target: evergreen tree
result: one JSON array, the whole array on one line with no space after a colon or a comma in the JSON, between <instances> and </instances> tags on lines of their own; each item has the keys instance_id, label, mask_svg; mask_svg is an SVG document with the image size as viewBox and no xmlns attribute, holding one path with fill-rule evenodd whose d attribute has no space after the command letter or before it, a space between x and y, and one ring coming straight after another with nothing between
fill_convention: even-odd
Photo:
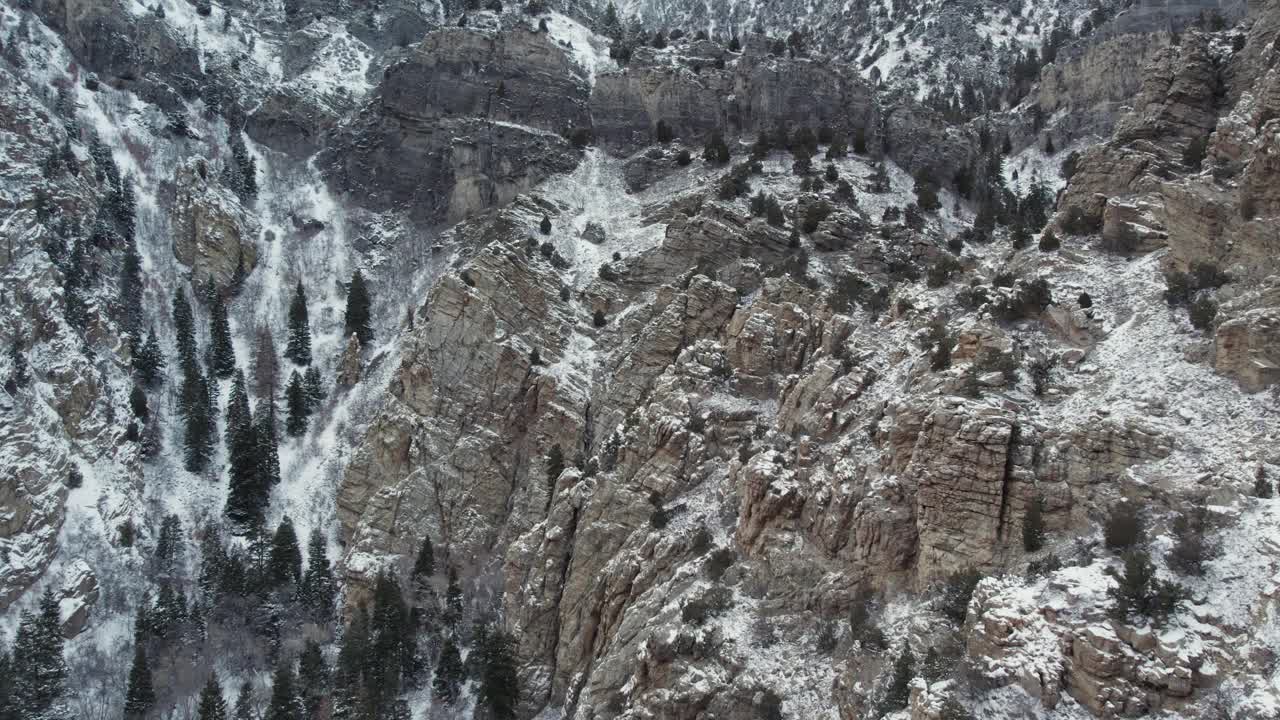
<instances>
[{"instance_id":1,"label":"evergreen tree","mask_svg":"<svg viewBox=\"0 0 1280 720\"><path fill-rule=\"evenodd\" d=\"M303 709L295 690L295 683L292 669L290 663L283 662L278 665L273 677L271 699L264 720L304 720Z\"/></svg>"},{"instance_id":2,"label":"evergreen tree","mask_svg":"<svg viewBox=\"0 0 1280 720\"><path fill-rule=\"evenodd\" d=\"M268 564L269 572L273 584L277 586L288 583L296 583L300 581L302 570L301 554L295 529L289 516L285 515L278 526L273 536Z\"/></svg>"},{"instance_id":3,"label":"evergreen tree","mask_svg":"<svg viewBox=\"0 0 1280 720\"><path fill-rule=\"evenodd\" d=\"M198 364L194 362L186 363L179 402L179 407L184 419L184 466L189 472L198 473L204 470L212 454L215 430L209 384Z\"/></svg>"},{"instance_id":4,"label":"evergreen tree","mask_svg":"<svg viewBox=\"0 0 1280 720\"><path fill-rule=\"evenodd\" d=\"M307 566L299 592L300 599L304 606L319 620L327 620L333 612L333 597L336 590L336 584L327 554L326 542L319 528L313 528L309 540Z\"/></svg>"},{"instance_id":5,"label":"evergreen tree","mask_svg":"<svg viewBox=\"0 0 1280 720\"><path fill-rule=\"evenodd\" d=\"M320 718L320 710L329 687L329 672L320 647L313 639L308 638L299 659L298 686L307 718Z\"/></svg>"},{"instance_id":6,"label":"evergreen tree","mask_svg":"<svg viewBox=\"0 0 1280 720\"><path fill-rule=\"evenodd\" d=\"M232 398L228 405L227 438L229 461L228 495L224 511L230 520L243 530L260 527L268 500L270 489L269 479L263 475L265 447L260 437L261 417L256 423L250 414L244 391L242 379L238 378L237 386L233 387Z\"/></svg>"},{"instance_id":7,"label":"evergreen tree","mask_svg":"<svg viewBox=\"0 0 1280 720\"><path fill-rule=\"evenodd\" d=\"M140 720L146 716L154 705L156 698L152 680L150 666L148 662L142 635L136 634L133 660L129 675L124 710L124 719L129 720Z\"/></svg>"},{"instance_id":8,"label":"evergreen tree","mask_svg":"<svg viewBox=\"0 0 1280 720\"><path fill-rule=\"evenodd\" d=\"M356 706L363 692L362 685L363 672L367 664L369 642L367 610L361 605L356 611L342 638L334 671L335 707L335 715L341 717L351 717L357 714Z\"/></svg>"},{"instance_id":9,"label":"evergreen tree","mask_svg":"<svg viewBox=\"0 0 1280 720\"><path fill-rule=\"evenodd\" d=\"M75 328L83 330L87 321L87 306L84 296L84 291L89 282L88 271L88 261L83 241L77 237L73 244L71 253L64 269L64 289L65 305L64 312L66 320Z\"/></svg>"},{"instance_id":10,"label":"evergreen tree","mask_svg":"<svg viewBox=\"0 0 1280 720\"><path fill-rule=\"evenodd\" d=\"M227 405L225 423L226 430L225 438L229 451L233 450L237 438L241 433L252 432L252 416L248 401L248 395L242 371L237 370Z\"/></svg>"},{"instance_id":11,"label":"evergreen tree","mask_svg":"<svg viewBox=\"0 0 1280 720\"><path fill-rule=\"evenodd\" d=\"M434 576L435 570L434 549L429 535L425 535L422 544L416 558L412 573L414 578L429 578Z\"/></svg>"},{"instance_id":12,"label":"evergreen tree","mask_svg":"<svg viewBox=\"0 0 1280 720\"><path fill-rule=\"evenodd\" d=\"M181 522L177 515L170 514L163 518L154 552L154 569L157 576L162 577L171 577L178 567L183 548Z\"/></svg>"},{"instance_id":13,"label":"evergreen tree","mask_svg":"<svg viewBox=\"0 0 1280 720\"><path fill-rule=\"evenodd\" d=\"M306 433L308 422L308 404L302 378L296 370L291 375L286 391L286 403L287 411L286 430L287 434L293 437L298 437Z\"/></svg>"},{"instance_id":14,"label":"evergreen tree","mask_svg":"<svg viewBox=\"0 0 1280 720\"><path fill-rule=\"evenodd\" d=\"M37 613L23 612L14 641L11 665L14 672L11 682L11 694L14 707L20 709L22 718L56 717L59 713L56 706L63 693L67 672L63 651L59 604L50 586L41 597Z\"/></svg>"},{"instance_id":15,"label":"evergreen tree","mask_svg":"<svg viewBox=\"0 0 1280 720\"><path fill-rule=\"evenodd\" d=\"M1045 536L1043 517L1045 502L1042 496L1038 495L1031 500L1026 509L1022 526L1022 534L1024 549L1028 552L1036 552L1043 547Z\"/></svg>"},{"instance_id":16,"label":"evergreen tree","mask_svg":"<svg viewBox=\"0 0 1280 720\"><path fill-rule=\"evenodd\" d=\"M1166 556L1168 567L1184 575L1203 576L1205 569L1205 563L1217 555L1217 546L1206 538L1206 530L1208 523L1208 511L1204 503L1198 503L1187 511L1179 514L1174 520L1172 529L1175 540L1174 545Z\"/></svg>"},{"instance_id":17,"label":"evergreen tree","mask_svg":"<svg viewBox=\"0 0 1280 720\"><path fill-rule=\"evenodd\" d=\"M157 458L163 450L163 443L161 435L162 420L158 410L153 412L144 429L140 448L143 459L148 461Z\"/></svg>"},{"instance_id":18,"label":"evergreen tree","mask_svg":"<svg viewBox=\"0 0 1280 720\"><path fill-rule=\"evenodd\" d=\"M227 720L227 708L216 673L211 673L199 696L198 720Z\"/></svg>"},{"instance_id":19,"label":"evergreen tree","mask_svg":"<svg viewBox=\"0 0 1280 720\"><path fill-rule=\"evenodd\" d=\"M463 596L455 568L450 565L447 576L446 599L446 623L454 627L461 619L464 611Z\"/></svg>"},{"instance_id":20,"label":"evergreen tree","mask_svg":"<svg viewBox=\"0 0 1280 720\"><path fill-rule=\"evenodd\" d=\"M458 698L464 677L464 670L459 650L451 637L445 643L438 661L432 686L435 698L446 705L452 705Z\"/></svg>"},{"instance_id":21,"label":"evergreen tree","mask_svg":"<svg viewBox=\"0 0 1280 720\"><path fill-rule=\"evenodd\" d=\"M1159 580L1148 553L1140 547L1132 547L1123 553L1124 569L1117 579L1117 585L1108 591L1115 602L1111 617L1122 622L1128 622L1132 616L1149 618L1156 627L1160 626L1174 610L1183 595L1182 588L1174 583Z\"/></svg>"},{"instance_id":22,"label":"evergreen tree","mask_svg":"<svg viewBox=\"0 0 1280 720\"><path fill-rule=\"evenodd\" d=\"M257 445L257 451L256 455L258 476L261 484L263 494L269 493L270 488L280 482L280 476L278 446L278 441L273 413L274 408L268 403L264 409L263 405L267 401L260 401L257 408L258 412L255 422L255 441Z\"/></svg>"},{"instance_id":23,"label":"evergreen tree","mask_svg":"<svg viewBox=\"0 0 1280 720\"><path fill-rule=\"evenodd\" d=\"M279 371L279 360L276 352L272 333L266 325L258 326L255 336L254 351L252 357L252 372L255 396L261 400L269 401L274 407L277 394Z\"/></svg>"},{"instance_id":24,"label":"evergreen tree","mask_svg":"<svg viewBox=\"0 0 1280 720\"><path fill-rule=\"evenodd\" d=\"M307 413L311 414L318 410L327 394L324 388L319 369L315 365L307 368L304 374L303 386L306 403Z\"/></svg>"},{"instance_id":25,"label":"evergreen tree","mask_svg":"<svg viewBox=\"0 0 1280 720\"><path fill-rule=\"evenodd\" d=\"M213 374L220 378L230 378L236 370L236 363L227 314L226 302L220 293L214 291L212 301L210 327L210 349L212 360L211 367Z\"/></svg>"},{"instance_id":26,"label":"evergreen tree","mask_svg":"<svg viewBox=\"0 0 1280 720\"><path fill-rule=\"evenodd\" d=\"M344 336L356 334L362 346L369 346L373 338L373 333L371 323L371 298L364 277L358 269L353 275L348 290L344 320Z\"/></svg>"},{"instance_id":27,"label":"evergreen tree","mask_svg":"<svg viewBox=\"0 0 1280 720\"><path fill-rule=\"evenodd\" d=\"M233 716L233 720L258 720L253 709L253 702L251 686L248 681L244 681L241 685L235 706Z\"/></svg>"},{"instance_id":28,"label":"evergreen tree","mask_svg":"<svg viewBox=\"0 0 1280 720\"><path fill-rule=\"evenodd\" d=\"M703 159L707 162L722 165L727 163L731 160L730 150L725 142L722 134L718 131L714 131L709 137L704 147Z\"/></svg>"},{"instance_id":29,"label":"evergreen tree","mask_svg":"<svg viewBox=\"0 0 1280 720\"><path fill-rule=\"evenodd\" d=\"M18 713L13 694L13 681L18 671L13 667L9 656L4 647L0 645L0 720L22 720Z\"/></svg>"},{"instance_id":30,"label":"evergreen tree","mask_svg":"<svg viewBox=\"0 0 1280 720\"><path fill-rule=\"evenodd\" d=\"M878 708L878 713L885 714L906 708L910 694L910 683L915 674L915 663L913 654L909 646L904 644L903 650L894 663L890 681L880 702Z\"/></svg>"},{"instance_id":31,"label":"evergreen tree","mask_svg":"<svg viewBox=\"0 0 1280 720\"><path fill-rule=\"evenodd\" d=\"M166 364L153 327L148 332L145 342L137 344L131 359L132 369L137 380L144 386L153 387L160 378Z\"/></svg>"},{"instance_id":32,"label":"evergreen tree","mask_svg":"<svg viewBox=\"0 0 1280 720\"><path fill-rule=\"evenodd\" d=\"M410 610L404 601L402 589L394 574L379 573L374 588L374 607L370 622L370 654L381 661L371 672L366 672L365 683L367 693L377 715L386 712L393 704L401 689L411 683L417 672L417 648Z\"/></svg>"},{"instance_id":33,"label":"evergreen tree","mask_svg":"<svg viewBox=\"0 0 1280 720\"><path fill-rule=\"evenodd\" d=\"M180 288L175 290L172 304L172 313L176 336L177 350L181 365L185 367L196 362L197 354L194 319L192 309L184 291Z\"/></svg>"},{"instance_id":34,"label":"evergreen tree","mask_svg":"<svg viewBox=\"0 0 1280 720\"><path fill-rule=\"evenodd\" d=\"M483 643L479 644L480 660L480 685L477 699L480 706L486 708L492 720L513 720L516 716L516 710L519 700L519 685L513 638L500 628L494 628L485 633Z\"/></svg>"},{"instance_id":35,"label":"evergreen tree","mask_svg":"<svg viewBox=\"0 0 1280 720\"><path fill-rule=\"evenodd\" d=\"M141 258L131 237L127 242L119 283L117 301L120 313L120 330L135 336L140 328L143 317L142 299L143 293L143 282L141 268Z\"/></svg>"},{"instance_id":36,"label":"evergreen tree","mask_svg":"<svg viewBox=\"0 0 1280 720\"><path fill-rule=\"evenodd\" d=\"M304 366L310 365L312 359L311 348L311 334L308 315L307 298L301 281L299 280L289 309L288 326L288 338L285 357L296 364Z\"/></svg>"}]
</instances>

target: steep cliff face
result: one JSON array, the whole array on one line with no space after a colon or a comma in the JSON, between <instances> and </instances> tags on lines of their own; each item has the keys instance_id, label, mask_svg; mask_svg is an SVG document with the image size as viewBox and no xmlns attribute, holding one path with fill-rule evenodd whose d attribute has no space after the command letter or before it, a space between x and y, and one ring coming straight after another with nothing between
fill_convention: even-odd
<instances>
[{"instance_id":1,"label":"steep cliff face","mask_svg":"<svg viewBox=\"0 0 1280 720\"><path fill-rule=\"evenodd\" d=\"M404 632L422 640L392 714L445 718L484 714L483 627L511 633L520 718L941 718L1037 716L1061 720L1163 712L1172 717L1264 717L1274 705L1275 506L1263 491L1278 470L1275 422L1280 340L1274 217L1280 210L1280 84L1274 64L1280 7L1260 4L1238 27L1185 31L1196 2L1120 12L1045 69L1023 103L964 122L929 94L944 82L1003 87L983 66L1039 43L1029 24L1083 21L1074 3L1030 3L1018 17L985 3L925 4L910 18L900 9L813 8L811 34L781 48L745 28L796 7L649 5L644 12L672 23L700 11L713 32L637 48L620 67L582 10L381 3L366 8L319 0L272 8L162 2L157 8L36 0L32 13L6 8L0 69L0 154L11 168L0 183L4 355L0 399L0 600L4 641L41 590L51 590L85 702L116 710L126 667L103 671L101 658L130 655L129 621L171 582L207 610L214 601L194 543L240 531L226 522L232 378L209 381L222 435L201 475L184 470L185 428L164 425L156 448L139 436L134 350L153 323L165 352L177 345L174 296L194 297L201 348L214 340L207 288L230 304L231 353L258 380L262 336L288 337L294 287L305 286L319 387L305 430L285 436L264 513L273 525L285 517L340 560L337 618L304 616L284 590L213 621L193 647L210 652L225 680L260 682L268 665L318 640L331 660L360 635L365 608L387 604L387 572L406 578ZM133 243L143 270L144 323L127 330L129 241L101 231L113 163L138 191ZM1081 151L1042 241L1026 180L1057 173L1038 146L1045 128ZM811 170L780 146L742 163L759 132L828 127ZM454 699L430 687L445 640L463 648L471 674ZM141 392L153 417L178 417L187 398L174 369ZM180 569L156 576L161 524L172 515L193 542ZM344 303L357 268L375 292L369 335L352 332ZM165 702L190 701L210 668L176 661ZM1107 527L1121 501L1141 509L1142 530L1124 546ZM1188 565L1186 522L1202 506L1202 557ZM1125 596L1139 549L1158 582ZM701 161L700 145L724 133L732 162ZM270 554L264 536L230 541L248 559ZM414 572L425 539L434 544L437 578ZM227 178L255 160L257 196ZM267 381L253 391L257 414L276 401ZM88 252L91 284L66 280ZM993 127L1013 136L1008 168ZM63 255L58 238L95 243ZM63 230L55 216L95 221ZM674 138L655 144L659 121Z\"/></svg>"}]
</instances>

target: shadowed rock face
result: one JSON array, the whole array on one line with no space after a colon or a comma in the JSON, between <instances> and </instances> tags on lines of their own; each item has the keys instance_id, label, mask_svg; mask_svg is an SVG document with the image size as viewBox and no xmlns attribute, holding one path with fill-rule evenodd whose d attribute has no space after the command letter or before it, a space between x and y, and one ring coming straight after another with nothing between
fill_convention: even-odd
<instances>
[{"instance_id":1,"label":"shadowed rock face","mask_svg":"<svg viewBox=\"0 0 1280 720\"><path fill-rule=\"evenodd\" d=\"M318 162L335 187L369 209L403 211L416 221L431 224L456 221L485 208L509 202L518 194L553 174L571 170L581 156L560 133L591 127L587 107L587 86L565 54L544 35L521 28L492 33L450 27L431 34L386 70L377 95L351 120L331 134Z\"/></svg>"},{"instance_id":2,"label":"shadowed rock face","mask_svg":"<svg viewBox=\"0 0 1280 720\"><path fill-rule=\"evenodd\" d=\"M848 67L802 58L784 58L719 51L715 62L675 65L646 48L640 48L624 70L599 75L591 97L591 110L597 138L612 150L626 153L652 143L659 120L665 122L686 143L701 143L713 131L751 139L762 130L771 131L782 121L792 128L827 126L848 132L856 128L872 130L875 114L871 88Z\"/></svg>"}]
</instances>

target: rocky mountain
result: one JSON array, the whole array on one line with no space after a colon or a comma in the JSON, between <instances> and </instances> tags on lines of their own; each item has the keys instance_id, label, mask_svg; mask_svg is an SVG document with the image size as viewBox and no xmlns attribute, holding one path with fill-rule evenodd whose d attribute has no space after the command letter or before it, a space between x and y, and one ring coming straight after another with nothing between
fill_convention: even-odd
<instances>
[{"instance_id":1,"label":"rocky mountain","mask_svg":"<svg viewBox=\"0 0 1280 720\"><path fill-rule=\"evenodd\" d=\"M452 2L7 0L0 4L0 467L0 718L678 718L1273 718L1280 715L1276 670L1280 448L1280 149L1280 2L804 4L788 2Z\"/></svg>"}]
</instances>

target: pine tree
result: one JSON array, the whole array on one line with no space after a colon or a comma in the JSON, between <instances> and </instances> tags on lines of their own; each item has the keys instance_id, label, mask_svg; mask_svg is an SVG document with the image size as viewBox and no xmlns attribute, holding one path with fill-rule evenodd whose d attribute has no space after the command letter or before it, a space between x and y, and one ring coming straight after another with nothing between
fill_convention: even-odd
<instances>
[{"instance_id":1,"label":"pine tree","mask_svg":"<svg viewBox=\"0 0 1280 720\"><path fill-rule=\"evenodd\" d=\"M327 620L333 612L333 597L336 590L336 584L327 554L326 542L319 528L313 528L309 541L307 566L299 592L301 603L319 620Z\"/></svg>"},{"instance_id":2,"label":"pine tree","mask_svg":"<svg viewBox=\"0 0 1280 720\"><path fill-rule=\"evenodd\" d=\"M436 699L447 705L451 705L458 699L464 674L461 657L457 647L452 638L448 638L445 643L435 670L435 674L432 687Z\"/></svg>"},{"instance_id":3,"label":"pine tree","mask_svg":"<svg viewBox=\"0 0 1280 720\"><path fill-rule=\"evenodd\" d=\"M199 696L198 720L227 720L227 708L216 673L211 673Z\"/></svg>"},{"instance_id":4,"label":"pine tree","mask_svg":"<svg viewBox=\"0 0 1280 720\"><path fill-rule=\"evenodd\" d=\"M129 674L124 710L124 719L129 720L140 720L146 717L156 700L150 669L142 636L138 634L135 638L134 654L133 661Z\"/></svg>"},{"instance_id":5,"label":"pine tree","mask_svg":"<svg viewBox=\"0 0 1280 720\"><path fill-rule=\"evenodd\" d=\"M513 639L499 627L485 633L483 642L480 646L480 686L477 699L480 706L486 708L493 720L513 720L516 716L516 710L519 700L519 684Z\"/></svg>"},{"instance_id":6,"label":"pine tree","mask_svg":"<svg viewBox=\"0 0 1280 720\"><path fill-rule=\"evenodd\" d=\"M134 375L141 384L148 387L153 387L160 378L166 364L153 327L148 332L145 342L137 344L137 348L132 354L131 362Z\"/></svg>"},{"instance_id":7,"label":"pine tree","mask_svg":"<svg viewBox=\"0 0 1280 720\"><path fill-rule=\"evenodd\" d=\"M195 332L194 317L191 306L184 291L180 288L175 290L172 304L172 313L176 336L177 350L181 365L184 367L196 363L197 351Z\"/></svg>"},{"instance_id":8,"label":"pine tree","mask_svg":"<svg viewBox=\"0 0 1280 720\"><path fill-rule=\"evenodd\" d=\"M299 280L289 309L288 326L288 338L285 357L298 365L306 366L311 364L312 357L311 350L311 334L308 315L307 298L301 281Z\"/></svg>"},{"instance_id":9,"label":"pine tree","mask_svg":"<svg viewBox=\"0 0 1280 720\"><path fill-rule=\"evenodd\" d=\"M273 417L274 407L269 404L264 407L265 400L258 403L255 427L257 470L264 498L272 486L279 484L280 480L278 441L275 422Z\"/></svg>"},{"instance_id":10,"label":"pine tree","mask_svg":"<svg viewBox=\"0 0 1280 720\"><path fill-rule=\"evenodd\" d=\"M14 641L11 664L14 671L11 689L14 707L22 709L22 718L42 718L47 711L50 717L58 715L55 707L62 695L67 672L63 651L59 604L50 586L41 597L37 613L23 612Z\"/></svg>"},{"instance_id":11,"label":"pine tree","mask_svg":"<svg viewBox=\"0 0 1280 720\"><path fill-rule=\"evenodd\" d=\"M540 222L539 227L541 234L546 235L550 235L552 228L552 223L548 216L544 214Z\"/></svg>"},{"instance_id":12,"label":"pine tree","mask_svg":"<svg viewBox=\"0 0 1280 720\"><path fill-rule=\"evenodd\" d=\"M154 569L157 576L164 578L172 576L178 567L180 558L183 548L181 522L177 515L170 514L163 519L158 536L153 556L154 560Z\"/></svg>"},{"instance_id":13,"label":"pine tree","mask_svg":"<svg viewBox=\"0 0 1280 720\"><path fill-rule=\"evenodd\" d=\"M335 717L351 717L356 715L356 706L362 693L362 676L366 666L369 646L368 617L366 609L362 606L356 609L354 616L342 637L334 672Z\"/></svg>"},{"instance_id":14,"label":"pine tree","mask_svg":"<svg viewBox=\"0 0 1280 720\"><path fill-rule=\"evenodd\" d=\"M212 360L211 367L213 374L220 378L230 378L236 370L236 362L227 313L226 303L221 293L213 292L210 325L210 349Z\"/></svg>"},{"instance_id":15,"label":"pine tree","mask_svg":"<svg viewBox=\"0 0 1280 720\"><path fill-rule=\"evenodd\" d=\"M265 400L274 404L277 394L279 371L279 360L276 352L272 334L268 326L262 325L257 328L252 359L252 372L255 396L261 400Z\"/></svg>"},{"instance_id":16,"label":"pine tree","mask_svg":"<svg viewBox=\"0 0 1280 720\"><path fill-rule=\"evenodd\" d=\"M296 369L291 375L289 383L286 389L286 404L287 408L286 433L293 437L299 437L306 433L308 422L308 405L302 379Z\"/></svg>"},{"instance_id":17,"label":"pine tree","mask_svg":"<svg viewBox=\"0 0 1280 720\"><path fill-rule=\"evenodd\" d=\"M228 494L224 511L230 520L243 530L260 527L270 491L269 479L264 476L264 444L260 437L262 417L256 422L250 413L242 378L237 378L228 407L227 428L226 432L230 468L228 480Z\"/></svg>"},{"instance_id":18,"label":"pine tree","mask_svg":"<svg viewBox=\"0 0 1280 720\"><path fill-rule=\"evenodd\" d=\"M299 659L298 684L305 711L305 718L319 718L320 708L329 690L329 672L320 647L313 639L308 638Z\"/></svg>"},{"instance_id":19,"label":"pine tree","mask_svg":"<svg viewBox=\"0 0 1280 720\"><path fill-rule=\"evenodd\" d=\"M248 681L244 681L240 688L234 710L233 716L233 720L258 720L254 711L252 693L251 687Z\"/></svg>"},{"instance_id":20,"label":"pine tree","mask_svg":"<svg viewBox=\"0 0 1280 720\"><path fill-rule=\"evenodd\" d=\"M186 363L179 404L184 420L184 466L189 472L198 473L204 470L212 454L215 431L209 385L198 364L193 361Z\"/></svg>"},{"instance_id":21,"label":"pine tree","mask_svg":"<svg viewBox=\"0 0 1280 720\"><path fill-rule=\"evenodd\" d=\"M463 595L455 569L450 565L447 576L446 599L446 613L445 622L451 626L456 626L461 619L464 611L463 600Z\"/></svg>"},{"instance_id":22,"label":"pine tree","mask_svg":"<svg viewBox=\"0 0 1280 720\"><path fill-rule=\"evenodd\" d=\"M319 409L323 401L327 396L320 373L319 369L313 365L304 372L304 394L308 415Z\"/></svg>"},{"instance_id":23,"label":"pine tree","mask_svg":"<svg viewBox=\"0 0 1280 720\"><path fill-rule=\"evenodd\" d=\"M151 414L150 420L146 424L143 434L140 448L143 460L149 461L157 458L163 450L163 443L161 435L162 420L158 410Z\"/></svg>"},{"instance_id":24,"label":"pine tree","mask_svg":"<svg viewBox=\"0 0 1280 720\"><path fill-rule=\"evenodd\" d=\"M369 346L373 337L371 322L371 298L364 277L358 269L353 275L348 290L344 320L344 336L356 334L362 346Z\"/></svg>"},{"instance_id":25,"label":"pine tree","mask_svg":"<svg viewBox=\"0 0 1280 720\"><path fill-rule=\"evenodd\" d=\"M425 535L422 544L416 558L412 573L413 577L418 578L429 578L434 576L435 570L434 549L429 535Z\"/></svg>"},{"instance_id":26,"label":"pine tree","mask_svg":"<svg viewBox=\"0 0 1280 720\"><path fill-rule=\"evenodd\" d=\"M225 423L226 430L225 439L229 451L233 450L238 435L245 432L252 432L252 416L248 401L248 395L242 371L237 370L227 405Z\"/></svg>"},{"instance_id":27,"label":"pine tree","mask_svg":"<svg viewBox=\"0 0 1280 720\"><path fill-rule=\"evenodd\" d=\"M289 663L283 662L278 665L273 677L271 699L264 720L303 720L303 709L295 690L295 683L292 669Z\"/></svg>"},{"instance_id":28,"label":"pine tree","mask_svg":"<svg viewBox=\"0 0 1280 720\"><path fill-rule=\"evenodd\" d=\"M302 569L301 556L296 532L289 516L285 515L278 526L272 539L270 555L268 563L269 573L272 581L276 586L290 583L300 582Z\"/></svg>"},{"instance_id":29,"label":"pine tree","mask_svg":"<svg viewBox=\"0 0 1280 720\"><path fill-rule=\"evenodd\" d=\"M88 262L83 242L80 238L76 238L69 258L64 269L64 317L72 327L83 330L87 321L87 306L83 292L89 281L87 274L87 266Z\"/></svg>"},{"instance_id":30,"label":"pine tree","mask_svg":"<svg viewBox=\"0 0 1280 720\"><path fill-rule=\"evenodd\" d=\"M141 268L141 259L133 239L128 239L118 289L117 301L120 311L120 324L121 330L131 335L136 335L140 328L143 317L142 299L143 293L143 282Z\"/></svg>"}]
</instances>

